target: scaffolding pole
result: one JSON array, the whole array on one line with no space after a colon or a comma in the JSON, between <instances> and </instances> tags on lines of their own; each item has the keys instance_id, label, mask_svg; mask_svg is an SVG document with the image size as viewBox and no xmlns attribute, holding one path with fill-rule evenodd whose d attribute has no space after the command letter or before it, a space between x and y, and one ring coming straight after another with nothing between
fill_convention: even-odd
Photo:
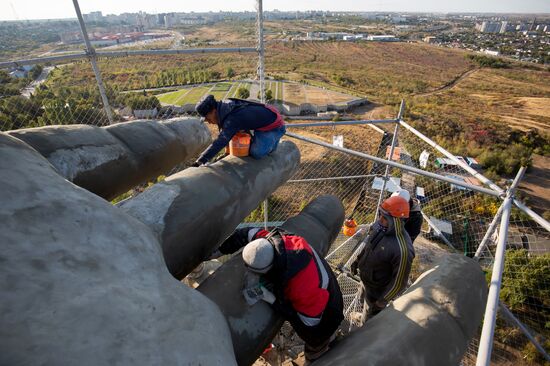
<instances>
[{"instance_id":1,"label":"scaffolding pole","mask_svg":"<svg viewBox=\"0 0 550 366\"><path fill-rule=\"evenodd\" d=\"M383 184L376 207L374 222L378 221L379 213L378 207L381 205L383 199L389 177L390 170L390 166L386 165L385 171L383 179ZM393 134L392 139L391 145L389 153L389 160L393 162L393 156L398 139L399 124L398 122L395 126ZM405 104L404 100L402 100L400 106L399 112L396 121L400 121L404 112Z\"/></svg>"},{"instance_id":2,"label":"scaffolding pole","mask_svg":"<svg viewBox=\"0 0 550 366\"><path fill-rule=\"evenodd\" d=\"M427 143L432 147L444 155L458 165L463 169L474 176L480 181L501 195L504 195L504 190L487 178L481 174L464 162L457 159L455 155L452 154L429 138L411 126L401 119L399 122L401 126L402 126Z\"/></svg>"},{"instance_id":3,"label":"scaffolding pole","mask_svg":"<svg viewBox=\"0 0 550 366\"><path fill-rule=\"evenodd\" d=\"M428 224L431 229L435 232L437 236L451 248L455 250L456 250L455 246L446 238L444 234L432 221L422 210L421 213L424 219Z\"/></svg>"},{"instance_id":4,"label":"scaffolding pole","mask_svg":"<svg viewBox=\"0 0 550 366\"><path fill-rule=\"evenodd\" d=\"M495 197L500 197L499 193L490 189L469 184L462 181L451 178L434 173L429 172L416 168L380 158L353 150L345 148L341 148L330 144L323 141L299 135L294 133L286 132L287 136L311 143L351 155L359 157L379 163L384 164L413 173L462 187L466 188L470 190L486 194Z\"/></svg>"},{"instance_id":5,"label":"scaffolding pole","mask_svg":"<svg viewBox=\"0 0 550 366\"><path fill-rule=\"evenodd\" d=\"M265 104L265 94L264 55L264 41L263 18L263 0L257 0L257 37L258 67L258 74L260 90L260 101Z\"/></svg>"},{"instance_id":6,"label":"scaffolding pole","mask_svg":"<svg viewBox=\"0 0 550 366\"><path fill-rule=\"evenodd\" d=\"M288 123L284 126L287 128L296 128L317 127L333 127L351 125L357 125L378 124L395 123L399 121L396 119L383 119L379 120L361 120L329 122L304 123Z\"/></svg>"},{"instance_id":7,"label":"scaffolding pole","mask_svg":"<svg viewBox=\"0 0 550 366\"><path fill-rule=\"evenodd\" d=\"M300 179L292 180L288 180L287 183L297 183L318 182L342 180L362 179L372 177L379 177L380 175L375 174L371 174L369 175L362 175L346 176L336 177L316 178Z\"/></svg>"},{"instance_id":8,"label":"scaffolding pole","mask_svg":"<svg viewBox=\"0 0 550 366\"><path fill-rule=\"evenodd\" d=\"M507 193L503 203L503 209L500 224L498 241L492 273L488 297L483 321L483 325L476 362L476 366L488 366L490 365L496 319L499 301L499 296L502 280L502 275L504 267L506 246L508 234L508 228L514 192L521 179L526 169L525 167L521 167Z\"/></svg>"},{"instance_id":9,"label":"scaffolding pole","mask_svg":"<svg viewBox=\"0 0 550 366\"><path fill-rule=\"evenodd\" d=\"M524 212L540 225L546 230L550 233L550 223L545 219L536 213L524 204L518 200L514 199L513 201L514 205Z\"/></svg>"},{"instance_id":10,"label":"scaffolding pole","mask_svg":"<svg viewBox=\"0 0 550 366\"><path fill-rule=\"evenodd\" d=\"M87 55L91 63L94 74L97 82L100 95L103 103L104 109L110 124L113 124L114 121L111 109L108 100L104 87L100 71L97 65L96 58L95 50L91 44L88 35L85 25L78 2L78 0L73 0L74 7L76 12L85 44L86 45Z\"/></svg>"},{"instance_id":11,"label":"scaffolding pole","mask_svg":"<svg viewBox=\"0 0 550 366\"><path fill-rule=\"evenodd\" d=\"M264 53L264 42L263 19L263 0L257 0L256 4L257 10L257 19L256 23L257 29L257 46L256 50L258 53L258 61L257 72L259 81L260 95L260 99L261 103L265 103L265 96ZM264 223L264 228L267 229L267 224L269 219L268 208L268 201L267 199L263 201Z\"/></svg>"},{"instance_id":12,"label":"scaffolding pole","mask_svg":"<svg viewBox=\"0 0 550 366\"><path fill-rule=\"evenodd\" d=\"M550 363L550 356L537 340L532 334L530 330L520 321L516 318L510 310L501 302L499 302L499 309L503 315L507 318L509 322L518 327L531 342L535 347L543 356Z\"/></svg>"},{"instance_id":13,"label":"scaffolding pole","mask_svg":"<svg viewBox=\"0 0 550 366\"><path fill-rule=\"evenodd\" d=\"M481 255L483 251L487 245L491 236L496 228L504 208L504 204L501 204L491 223L488 228L479 246L478 247L474 256L475 259L479 260Z\"/></svg>"},{"instance_id":14,"label":"scaffolding pole","mask_svg":"<svg viewBox=\"0 0 550 366\"><path fill-rule=\"evenodd\" d=\"M402 120L398 122L404 127L427 143L438 151L446 156L476 178L500 194L501 197L504 193L504 190L480 173L475 170L439 145L429 138ZM541 226L550 232L550 223L521 202L516 199L513 199L513 204L528 215Z\"/></svg>"}]
</instances>

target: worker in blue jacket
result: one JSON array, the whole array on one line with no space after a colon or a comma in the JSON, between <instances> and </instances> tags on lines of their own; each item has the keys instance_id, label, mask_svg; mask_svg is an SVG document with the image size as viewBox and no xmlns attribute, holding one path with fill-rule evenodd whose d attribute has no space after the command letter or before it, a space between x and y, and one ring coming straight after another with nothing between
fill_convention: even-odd
<instances>
[{"instance_id":1,"label":"worker in blue jacket","mask_svg":"<svg viewBox=\"0 0 550 366\"><path fill-rule=\"evenodd\" d=\"M249 154L254 158L259 159L267 155L276 149L280 139L286 131L283 118L275 107L250 101L230 98L228 101L216 101L213 95L208 95L196 104L196 109L197 113L205 118L206 122L216 125L220 131L219 135L205 151L200 156L193 165L196 167L205 164L227 145L236 133L240 131L253 131Z\"/></svg>"}]
</instances>

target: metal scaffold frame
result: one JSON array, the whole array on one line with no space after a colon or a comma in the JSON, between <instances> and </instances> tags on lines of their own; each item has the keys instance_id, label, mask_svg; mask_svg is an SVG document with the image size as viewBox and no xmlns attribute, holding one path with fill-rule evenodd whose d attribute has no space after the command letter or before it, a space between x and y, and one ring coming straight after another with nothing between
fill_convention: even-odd
<instances>
[{"instance_id":1,"label":"metal scaffold frame","mask_svg":"<svg viewBox=\"0 0 550 366\"><path fill-rule=\"evenodd\" d=\"M395 124L388 160L347 148L338 147L324 141L290 132L285 133L289 137L386 166L384 174L361 174L319 178L295 179L287 181L292 184L360 179L380 177L384 180L377 202L379 207L386 192L386 185L390 176L390 169L395 168L497 198L503 201L478 246L474 258L479 259L499 226L498 242L494 261L491 282L477 358L477 365L489 365L498 310L513 324L520 329L546 359L550 360L548 354L531 333L528 327L521 323L504 304L499 302L499 295L502 279L510 215L513 205L526 214L544 229L550 232L550 223L513 196L526 168L521 168L511 186L505 190L404 121L405 102L402 101L396 119L382 119L305 123L288 123L285 128L290 129L367 125L381 134L385 133L378 125ZM72 0L86 49L86 52L77 52L54 56L0 62L0 69L40 63L52 63L88 59L92 67L103 106L104 111L109 123L114 123L114 117L104 85L97 59L147 55L177 55L223 53L258 53L257 76L259 82L260 100L265 103L265 52L263 16L263 0L256 0L256 47L171 49L114 51L96 51L90 41L84 20L81 13L78 0ZM403 129L413 134L483 183L484 187L475 185L447 176L423 170L394 161L393 154L398 142L398 135ZM263 223L264 227L278 223L269 221L268 200L263 201ZM437 227L430 223L428 216L422 213L426 220L437 233ZM441 239L452 246L443 234L439 232ZM327 256L331 257L345 242ZM359 244L355 252L362 248Z\"/></svg>"},{"instance_id":2,"label":"metal scaffold frame","mask_svg":"<svg viewBox=\"0 0 550 366\"><path fill-rule=\"evenodd\" d=\"M404 108L404 102L402 101L397 120L348 121L324 123L318 123L290 124L290 128L311 127L325 127L339 125L364 125L375 126L375 124L397 122L390 147L389 159L384 159L357 151L336 146L323 141L289 132L285 134L293 138L378 163L386 165L386 170L384 176L384 184L378 200L378 207L384 194L385 186L388 176L389 166L433 179L459 186L484 194L499 198L503 201L476 251L475 258L479 259L481 253L488 243L491 236L500 222L499 237L493 269L493 275L490 285L490 290L485 313L483 327L476 361L478 366L486 366L490 364L490 360L496 321L496 313L499 308L505 317L524 334L527 338L546 359L550 360L548 354L525 325L508 310L506 306L498 301L504 265L504 257L512 203L525 213L543 228L550 232L550 224L514 197L515 191L527 168L522 167L510 187L505 191L493 182L469 166L435 142L412 127L403 120ZM393 154L400 125L424 141L485 184L487 188L473 185L442 175L426 171L392 161ZM451 243L440 233L440 238L452 247ZM353 252L356 253L362 249L361 245ZM425 219L429 218L422 212ZM429 224L433 229L436 226Z\"/></svg>"}]
</instances>

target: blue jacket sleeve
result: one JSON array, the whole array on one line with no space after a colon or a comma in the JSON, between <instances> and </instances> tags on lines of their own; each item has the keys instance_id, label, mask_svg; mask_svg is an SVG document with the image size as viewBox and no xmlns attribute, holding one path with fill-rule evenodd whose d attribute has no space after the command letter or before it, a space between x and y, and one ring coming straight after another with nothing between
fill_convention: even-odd
<instances>
[{"instance_id":1,"label":"blue jacket sleeve","mask_svg":"<svg viewBox=\"0 0 550 366\"><path fill-rule=\"evenodd\" d=\"M235 128L229 123L228 123L226 128L222 129L218 137L214 141L201 155L198 160L199 162L203 164L207 162L213 158L220 150L227 146L230 141L233 137L239 130Z\"/></svg>"}]
</instances>

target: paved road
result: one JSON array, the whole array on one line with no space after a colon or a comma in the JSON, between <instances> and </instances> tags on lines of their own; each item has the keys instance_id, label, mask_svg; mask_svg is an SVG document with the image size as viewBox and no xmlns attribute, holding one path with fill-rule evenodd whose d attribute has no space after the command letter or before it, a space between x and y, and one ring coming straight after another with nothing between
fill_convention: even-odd
<instances>
[{"instance_id":1,"label":"paved road","mask_svg":"<svg viewBox=\"0 0 550 366\"><path fill-rule=\"evenodd\" d=\"M30 98L30 95L34 93L35 89L46 80L47 77L51 71L54 67L50 66L49 67L45 67L42 72L36 80L35 80L21 91L21 95L27 98Z\"/></svg>"}]
</instances>

